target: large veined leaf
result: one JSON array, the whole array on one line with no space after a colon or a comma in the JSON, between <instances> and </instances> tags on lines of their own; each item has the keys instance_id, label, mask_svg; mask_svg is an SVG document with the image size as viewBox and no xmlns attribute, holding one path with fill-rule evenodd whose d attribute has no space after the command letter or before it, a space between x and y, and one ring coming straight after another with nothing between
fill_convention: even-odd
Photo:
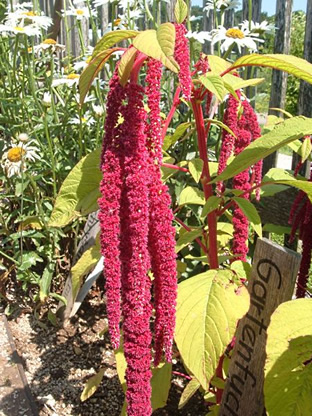
<instances>
[{"instance_id":1,"label":"large veined leaf","mask_svg":"<svg viewBox=\"0 0 312 416\"><path fill-rule=\"evenodd\" d=\"M264 78L253 78L245 80L241 78L235 76L231 74L227 74L222 77L225 87L228 89L233 90L235 91L246 87L258 85L264 81Z\"/></svg>"},{"instance_id":2,"label":"large veined leaf","mask_svg":"<svg viewBox=\"0 0 312 416\"><path fill-rule=\"evenodd\" d=\"M120 79L119 81L122 86L125 86L129 78L137 52L138 51L134 48L129 48L123 55L120 60L118 67L118 74Z\"/></svg>"},{"instance_id":3,"label":"large veined leaf","mask_svg":"<svg viewBox=\"0 0 312 416\"><path fill-rule=\"evenodd\" d=\"M173 72L178 73L179 66L172 57L168 58L165 53L160 46L156 30L147 30L142 32L134 39L133 43L134 47L146 55L162 62L164 66L165 66ZM164 34L162 32L162 37Z\"/></svg>"},{"instance_id":4,"label":"large veined leaf","mask_svg":"<svg viewBox=\"0 0 312 416\"><path fill-rule=\"evenodd\" d=\"M175 28L173 24L169 22L160 25L157 29L156 33L158 42L162 50L168 58L169 57L173 57L174 53L175 45L175 36L176 38Z\"/></svg>"},{"instance_id":5,"label":"large veined leaf","mask_svg":"<svg viewBox=\"0 0 312 416\"><path fill-rule=\"evenodd\" d=\"M276 309L272 316L270 324L268 328L268 334L266 350L267 356L265 367L265 380L264 385L265 407L269 416L304 416L312 414L312 365L311 361L312 353L312 308L310 299L298 299L283 303Z\"/></svg>"},{"instance_id":6,"label":"large veined leaf","mask_svg":"<svg viewBox=\"0 0 312 416\"><path fill-rule=\"evenodd\" d=\"M188 186L182 190L179 200L179 205L192 204L199 205L203 205L205 204L205 200L204 193L200 190L196 188Z\"/></svg>"},{"instance_id":7,"label":"large veined leaf","mask_svg":"<svg viewBox=\"0 0 312 416\"><path fill-rule=\"evenodd\" d=\"M75 218L89 214L97 209L97 200L100 196L99 185L102 176L99 167L101 149L97 149L85 157L73 168L64 181L57 197L55 203L49 222L49 226L60 227L64 226L71 222Z\"/></svg>"},{"instance_id":8,"label":"large veined leaf","mask_svg":"<svg viewBox=\"0 0 312 416\"><path fill-rule=\"evenodd\" d=\"M262 55L256 54L252 54L243 56L237 59L227 71L232 70L239 67L246 66L256 66L269 67L275 69L281 70L300 78L309 83L312 83L312 65L305 60L294 56L281 54L266 54Z\"/></svg>"},{"instance_id":9,"label":"large veined leaf","mask_svg":"<svg viewBox=\"0 0 312 416\"><path fill-rule=\"evenodd\" d=\"M83 104L85 97L87 94L96 75L100 72L104 65L110 57L112 53L120 49L118 48L112 48L99 53L99 54L92 59L88 65L84 70L81 75L79 80L80 104Z\"/></svg>"},{"instance_id":10,"label":"large veined leaf","mask_svg":"<svg viewBox=\"0 0 312 416\"><path fill-rule=\"evenodd\" d=\"M213 182L222 181L230 178L234 176L248 168L277 150L281 147L295 140L312 133L312 119L307 118L302 116L298 116L284 121L284 122L277 125L269 132L251 143L240 153L239 153L227 167Z\"/></svg>"},{"instance_id":11,"label":"large veined leaf","mask_svg":"<svg viewBox=\"0 0 312 416\"><path fill-rule=\"evenodd\" d=\"M172 363L162 363L157 367L152 367L152 376L151 383L152 391L151 404L153 411L157 409L165 406L167 401L171 382ZM122 347L115 351L116 364L118 376L124 392L126 392L126 385L125 374L127 365ZM126 415L126 404L124 403L123 409L120 416Z\"/></svg>"},{"instance_id":12,"label":"large veined leaf","mask_svg":"<svg viewBox=\"0 0 312 416\"><path fill-rule=\"evenodd\" d=\"M215 74L219 75L230 67L231 65L229 62L222 58L216 55L207 55L208 59L209 66L212 73ZM204 57L206 56L204 55L203 55Z\"/></svg>"},{"instance_id":13,"label":"large veined leaf","mask_svg":"<svg viewBox=\"0 0 312 416\"><path fill-rule=\"evenodd\" d=\"M216 97L219 101L223 101L224 98L227 92L224 86L224 82L220 75L216 75L210 72L208 72L208 73L199 77L199 81L203 84L206 89L216 96Z\"/></svg>"},{"instance_id":14,"label":"large veined leaf","mask_svg":"<svg viewBox=\"0 0 312 416\"><path fill-rule=\"evenodd\" d=\"M203 168L203 163L202 159L198 158L195 158L188 162L188 164L190 173L196 182L197 183L198 183L201 177Z\"/></svg>"},{"instance_id":15,"label":"large veined leaf","mask_svg":"<svg viewBox=\"0 0 312 416\"><path fill-rule=\"evenodd\" d=\"M183 0L177 0L174 11L175 18L177 23L183 23L187 16L188 10L188 8L186 4Z\"/></svg>"},{"instance_id":16,"label":"large veined leaf","mask_svg":"<svg viewBox=\"0 0 312 416\"><path fill-rule=\"evenodd\" d=\"M115 44L120 42L126 39L132 38L138 35L139 32L134 30L115 30L107 33L99 40L95 46L95 47L92 54L92 59L96 57L99 53L105 51L111 47Z\"/></svg>"},{"instance_id":17,"label":"large veined leaf","mask_svg":"<svg viewBox=\"0 0 312 416\"><path fill-rule=\"evenodd\" d=\"M234 335L238 320L247 312L249 305L249 297L246 287L241 287L236 292L237 286L230 282L233 278L232 272L223 270L212 270L187 279L178 285L177 314L176 321L175 340L185 365L200 383L204 390L208 390L209 383L214 374L220 358Z\"/></svg>"}]
</instances>

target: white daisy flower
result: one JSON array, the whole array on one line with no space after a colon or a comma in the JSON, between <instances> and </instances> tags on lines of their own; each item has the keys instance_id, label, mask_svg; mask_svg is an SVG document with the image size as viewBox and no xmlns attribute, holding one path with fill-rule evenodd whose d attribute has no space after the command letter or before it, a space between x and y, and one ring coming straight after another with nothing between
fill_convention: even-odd
<instances>
[{"instance_id":1,"label":"white daisy flower","mask_svg":"<svg viewBox=\"0 0 312 416\"><path fill-rule=\"evenodd\" d=\"M101 105L93 105L93 110L95 114L97 117L101 117L104 113L105 110L103 106Z\"/></svg>"},{"instance_id":2,"label":"white daisy flower","mask_svg":"<svg viewBox=\"0 0 312 416\"><path fill-rule=\"evenodd\" d=\"M237 8L241 5L241 2L237 0L208 0L204 9L202 10L206 11L213 10L215 6L218 11L223 10L221 11L228 10L229 10Z\"/></svg>"},{"instance_id":3,"label":"white daisy flower","mask_svg":"<svg viewBox=\"0 0 312 416\"><path fill-rule=\"evenodd\" d=\"M186 37L190 39L194 39L202 44L206 43L204 42L207 41L211 41L211 36L209 32L205 31L197 32L198 31L191 32L193 31L189 31L186 35Z\"/></svg>"},{"instance_id":4,"label":"white daisy flower","mask_svg":"<svg viewBox=\"0 0 312 416\"><path fill-rule=\"evenodd\" d=\"M221 51L222 53L228 50L233 44L237 45L239 52L241 52L241 48L247 47L251 52L257 51L257 46L256 42L262 42L264 41L258 38L259 35L255 33L250 33L248 29L244 29L242 30L236 27L228 29L220 25L218 28L212 31L212 43L214 44L217 42L221 41Z\"/></svg>"},{"instance_id":5,"label":"white daisy flower","mask_svg":"<svg viewBox=\"0 0 312 416\"><path fill-rule=\"evenodd\" d=\"M74 86L72 85L77 85L79 81L79 74L73 73L71 73L65 77L57 79L54 79L52 83L52 87L56 87L60 85L66 85L70 87Z\"/></svg>"},{"instance_id":6,"label":"white daisy flower","mask_svg":"<svg viewBox=\"0 0 312 416\"><path fill-rule=\"evenodd\" d=\"M189 20L190 22L197 21L201 20L203 17L204 16L197 16L191 15L193 16L190 16Z\"/></svg>"},{"instance_id":7,"label":"white daisy flower","mask_svg":"<svg viewBox=\"0 0 312 416\"><path fill-rule=\"evenodd\" d=\"M65 50L65 45L59 44L53 39L47 38L38 45L35 45L34 48L33 47L35 53L38 52L40 52L42 50L50 50L53 52L57 51L61 51Z\"/></svg>"},{"instance_id":8,"label":"white daisy flower","mask_svg":"<svg viewBox=\"0 0 312 416\"><path fill-rule=\"evenodd\" d=\"M96 122L95 120L90 113L91 112L86 112L84 116L80 118L78 117L73 118L69 120L69 124L73 124L77 125L82 124L82 125L91 126L95 124Z\"/></svg>"},{"instance_id":9,"label":"white daisy flower","mask_svg":"<svg viewBox=\"0 0 312 416\"><path fill-rule=\"evenodd\" d=\"M44 92L43 99L42 97L42 102L45 107L49 107L51 106L52 98L51 94L48 92Z\"/></svg>"},{"instance_id":10,"label":"white daisy flower","mask_svg":"<svg viewBox=\"0 0 312 416\"><path fill-rule=\"evenodd\" d=\"M5 173L9 178L15 175L20 176L21 172L26 170L26 162L35 162L35 160L40 158L38 154L38 148L34 146L31 146L32 142L26 143L21 141L16 144L12 144L10 148L4 153L1 160L1 164L3 168Z\"/></svg>"},{"instance_id":11,"label":"white daisy flower","mask_svg":"<svg viewBox=\"0 0 312 416\"><path fill-rule=\"evenodd\" d=\"M76 7L70 7L65 13L64 11L64 15L73 16L74 16L78 19L76 20L81 20L86 19L90 17L90 13L88 8L86 7L80 7L74 8Z\"/></svg>"},{"instance_id":12,"label":"white daisy flower","mask_svg":"<svg viewBox=\"0 0 312 416\"><path fill-rule=\"evenodd\" d=\"M14 12L8 13L6 18L5 23L9 25L15 25L22 26L33 25L46 30L52 23L54 21L49 17L30 10L24 9L19 9Z\"/></svg>"},{"instance_id":13,"label":"white daisy flower","mask_svg":"<svg viewBox=\"0 0 312 416\"><path fill-rule=\"evenodd\" d=\"M262 35L266 33L271 34L273 34L276 28L274 24L270 24L265 20L260 23L251 21L251 24L250 33L257 33L260 35ZM249 30L249 22L250 21L246 20L241 24L240 25L242 30Z\"/></svg>"},{"instance_id":14,"label":"white daisy flower","mask_svg":"<svg viewBox=\"0 0 312 416\"><path fill-rule=\"evenodd\" d=\"M19 34L23 34L27 36L40 36L40 30L41 29L36 26L32 25L22 26L13 26L0 24L0 33L8 33Z\"/></svg>"}]
</instances>

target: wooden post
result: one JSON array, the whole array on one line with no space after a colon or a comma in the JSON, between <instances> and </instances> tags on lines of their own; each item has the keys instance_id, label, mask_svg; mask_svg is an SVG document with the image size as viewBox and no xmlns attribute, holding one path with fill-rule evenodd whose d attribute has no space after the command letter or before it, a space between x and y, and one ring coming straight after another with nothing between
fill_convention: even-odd
<instances>
[{"instance_id":1,"label":"wooden post","mask_svg":"<svg viewBox=\"0 0 312 416\"><path fill-rule=\"evenodd\" d=\"M206 31L210 32L211 30L215 28L214 21L213 10L208 10L210 11L204 11L203 14L203 30ZM203 46L203 51L205 54L209 54L213 55L214 53L214 48L211 42L205 42ZM206 0L203 0L203 7L207 6L206 5Z\"/></svg>"},{"instance_id":2,"label":"wooden post","mask_svg":"<svg viewBox=\"0 0 312 416\"><path fill-rule=\"evenodd\" d=\"M291 299L300 263L301 256L297 253L282 247L266 239L258 239L255 251L251 276L248 286L251 302L249 310L239 323L237 331L235 345L230 363L228 377L223 395L219 416L262 416L264 412L263 386L264 380L264 367L266 355L265 351L267 336L267 329L270 322L270 317L279 304Z\"/></svg>"},{"instance_id":3,"label":"wooden post","mask_svg":"<svg viewBox=\"0 0 312 416\"><path fill-rule=\"evenodd\" d=\"M277 0L276 5L275 25L277 29L276 28L274 47L274 53L281 54L289 54L290 48L291 15L292 13L292 0ZM286 96L287 82L287 73L281 71L273 70L272 72L271 91L269 107L284 109ZM268 172L268 170L276 165L277 153L275 152L263 160L263 175ZM281 113L273 110L269 110L269 114L274 114L283 117Z\"/></svg>"}]
</instances>

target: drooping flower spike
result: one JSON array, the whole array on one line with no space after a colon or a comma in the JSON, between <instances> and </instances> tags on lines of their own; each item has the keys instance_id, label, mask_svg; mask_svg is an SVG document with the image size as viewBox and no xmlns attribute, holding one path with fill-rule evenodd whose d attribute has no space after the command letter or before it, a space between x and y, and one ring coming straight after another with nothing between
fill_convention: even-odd
<instances>
[{"instance_id":1,"label":"drooping flower spike","mask_svg":"<svg viewBox=\"0 0 312 416\"><path fill-rule=\"evenodd\" d=\"M176 37L174 56L175 60L179 64L180 68L179 75L179 81L181 85L182 93L184 98L189 101L191 98L191 88L192 84L191 79L190 65L189 44L188 40L186 37L187 30L184 24L182 22L181 24L175 23Z\"/></svg>"}]
</instances>

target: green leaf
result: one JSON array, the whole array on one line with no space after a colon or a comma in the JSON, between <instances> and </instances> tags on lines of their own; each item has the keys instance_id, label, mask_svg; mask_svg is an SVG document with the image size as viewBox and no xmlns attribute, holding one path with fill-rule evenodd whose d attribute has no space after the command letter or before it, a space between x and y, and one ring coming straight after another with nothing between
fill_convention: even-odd
<instances>
[{"instance_id":1,"label":"green leaf","mask_svg":"<svg viewBox=\"0 0 312 416\"><path fill-rule=\"evenodd\" d=\"M188 186L182 190L179 200L179 206L187 204L203 205L205 204L205 200L204 193L200 190L196 188Z\"/></svg>"},{"instance_id":2,"label":"green leaf","mask_svg":"<svg viewBox=\"0 0 312 416\"><path fill-rule=\"evenodd\" d=\"M57 301L62 302L66 307L67 303L67 299L63 296L56 293L50 293L50 296L57 300Z\"/></svg>"},{"instance_id":3,"label":"green leaf","mask_svg":"<svg viewBox=\"0 0 312 416\"><path fill-rule=\"evenodd\" d=\"M250 224L254 229L257 234L261 239L262 236L262 232L261 219L254 205L248 200L244 198L238 197L233 197L233 199L237 204L247 218L250 223Z\"/></svg>"},{"instance_id":4,"label":"green leaf","mask_svg":"<svg viewBox=\"0 0 312 416\"><path fill-rule=\"evenodd\" d=\"M241 78L235 76L231 74L227 74L222 77L224 84L224 85L230 92L240 90L240 89L252 86L256 86L263 82L265 78L253 78L245 80Z\"/></svg>"},{"instance_id":5,"label":"green leaf","mask_svg":"<svg viewBox=\"0 0 312 416\"><path fill-rule=\"evenodd\" d=\"M236 274L240 279L244 279L248 280L251 274L251 266L249 263L241 261L242 260L237 260L233 262L230 267Z\"/></svg>"},{"instance_id":6,"label":"green leaf","mask_svg":"<svg viewBox=\"0 0 312 416\"><path fill-rule=\"evenodd\" d=\"M118 74L120 79L119 81L122 86L125 86L129 78L137 52L138 51L134 48L130 48L123 54L119 62L118 69Z\"/></svg>"},{"instance_id":7,"label":"green leaf","mask_svg":"<svg viewBox=\"0 0 312 416\"><path fill-rule=\"evenodd\" d=\"M183 0L177 0L174 11L175 18L177 23L183 23L187 16L188 12L188 8L186 4Z\"/></svg>"},{"instance_id":8,"label":"green leaf","mask_svg":"<svg viewBox=\"0 0 312 416\"><path fill-rule=\"evenodd\" d=\"M205 217L211 212L218 208L220 203L222 200L222 198L216 196L212 196L210 197L209 197L204 206L201 214L201 218L203 218Z\"/></svg>"},{"instance_id":9,"label":"green leaf","mask_svg":"<svg viewBox=\"0 0 312 416\"><path fill-rule=\"evenodd\" d=\"M224 129L230 134L234 137L236 138L236 135L234 133L227 125L220 121L216 119L205 119L205 122L209 122L209 123L217 125L219 127ZM209 162L209 166L210 164L215 162ZM211 174L212 176L212 172L210 172Z\"/></svg>"},{"instance_id":10,"label":"green leaf","mask_svg":"<svg viewBox=\"0 0 312 416\"><path fill-rule=\"evenodd\" d=\"M222 58L216 55L207 55L208 57L208 61L210 68L211 72L216 75L219 75L228 69L231 65L229 62ZM204 55L203 55L204 57L206 56Z\"/></svg>"},{"instance_id":11,"label":"green leaf","mask_svg":"<svg viewBox=\"0 0 312 416\"><path fill-rule=\"evenodd\" d=\"M172 57L168 58L162 49L159 43L157 36L157 32L154 30L147 30L142 32L134 39L133 43L134 47L146 55L162 62L164 66L165 66L173 72L178 73L179 66Z\"/></svg>"},{"instance_id":12,"label":"green leaf","mask_svg":"<svg viewBox=\"0 0 312 416\"><path fill-rule=\"evenodd\" d=\"M181 123L176 129L173 135L169 136L170 135L165 136L164 142L163 145L163 150L165 151L171 146L177 142L184 134L186 131L191 125L191 123L189 122L184 122L186 123Z\"/></svg>"},{"instance_id":13,"label":"green leaf","mask_svg":"<svg viewBox=\"0 0 312 416\"><path fill-rule=\"evenodd\" d=\"M55 263L56 262L50 261L44 270L42 276L40 280L40 285L39 298L42 303L44 303L48 297L50 292L50 287L53 275L55 268Z\"/></svg>"},{"instance_id":14,"label":"green leaf","mask_svg":"<svg viewBox=\"0 0 312 416\"><path fill-rule=\"evenodd\" d=\"M204 390L208 390L210 381L214 374L220 358L235 333L237 322L248 311L249 299L247 290L244 286L237 290L237 286L231 282L233 277L232 272L223 270L211 270L183 281L178 287L177 312L175 338L179 351L187 369L193 374L200 383Z\"/></svg>"},{"instance_id":15,"label":"green leaf","mask_svg":"<svg viewBox=\"0 0 312 416\"><path fill-rule=\"evenodd\" d=\"M115 30L107 33L98 41L94 48L92 55L92 59L96 57L99 53L105 51L115 44L127 39L136 37L139 33L138 31L132 30Z\"/></svg>"},{"instance_id":16,"label":"green leaf","mask_svg":"<svg viewBox=\"0 0 312 416\"><path fill-rule=\"evenodd\" d=\"M158 367L152 367L152 377L151 381L152 393L151 403L153 411L157 409L165 406L167 401L171 382L172 363L160 363ZM116 364L118 376L124 392L126 392L126 385L125 374L127 365L122 347L115 351ZM125 415L126 406L124 402L123 412L120 414Z\"/></svg>"},{"instance_id":17,"label":"green leaf","mask_svg":"<svg viewBox=\"0 0 312 416\"><path fill-rule=\"evenodd\" d=\"M312 119L301 116L300 116L285 120L283 123L276 125L274 129L259 138L248 145L242 152L238 154L222 173L211 182L213 183L231 178L277 150L281 147L295 140L312 133Z\"/></svg>"},{"instance_id":18,"label":"green leaf","mask_svg":"<svg viewBox=\"0 0 312 416\"><path fill-rule=\"evenodd\" d=\"M62 185L56 200L49 222L49 226L62 227L68 224L74 219L88 214L97 210L98 206L97 201L100 196L99 186L102 176L99 167L101 149L97 149L82 159L72 170L68 175Z\"/></svg>"},{"instance_id":19,"label":"green leaf","mask_svg":"<svg viewBox=\"0 0 312 416\"><path fill-rule=\"evenodd\" d=\"M33 252L23 252L23 259L22 264L19 265L19 270L23 271L27 270L33 266L36 265L37 262L43 262L43 260L36 252L32 251Z\"/></svg>"},{"instance_id":20,"label":"green leaf","mask_svg":"<svg viewBox=\"0 0 312 416\"><path fill-rule=\"evenodd\" d=\"M95 245L85 251L79 259L71 269L72 281L72 289L73 299L75 299L78 292L80 288L83 277L89 273L96 265L101 258L101 254L99 236L96 239Z\"/></svg>"},{"instance_id":21,"label":"green leaf","mask_svg":"<svg viewBox=\"0 0 312 416\"><path fill-rule=\"evenodd\" d=\"M174 53L175 45L175 38L176 36L175 27L172 23L168 22L160 25L157 29L156 33L158 42L162 50L167 57L173 57Z\"/></svg>"},{"instance_id":22,"label":"green leaf","mask_svg":"<svg viewBox=\"0 0 312 416\"><path fill-rule=\"evenodd\" d=\"M101 52L92 59L88 65L84 70L81 75L79 79L80 104L82 105L94 79L103 67L112 54L112 53L116 51L120 48L112 48Z\"/></svg>"},{"instance_id":23,"label":"green leaf","mask_svg":"<svg viewBox=\"0 0 312 416\"><path fill-rule=\"evenodd\" d=\"M311 145L311 141L310 137L304 139L300 149L298 153L301 155L301 159L302 163L304 162L310 157L312 148Z\"/></svg>"},{"instance_id":24,"label":"green leaf","mask_svg":"<svg viewBox=\"0 0 312 416\"><path fill-rule=\"evenodd\" d=\"M202 159L198 158L195 158L190 161L188 165L189 166L189 170L196 183L198 183L201 177L203 167L203 163Z\"/></svg>"},{"instance_id":25,"label":"green leaf","mask_svg":"<svg viewBox=\"0 0 312 416\"><path fill-rule=\"evenodd\" d=\"M82 402L86 400L92 396L95 392L99 386L103 378L105 369L101 368L98 373L91 377L87 382L80 397L80 399Z\"/></svg>"},{"instance_id":26,"label":"green leaf","mask_svg":"<svg viewBox=\"0 0 312 416\"><path fill-rule=\"evenodd\" d=\"M279 112L285 115L289 118L292 118L293 117L292 114L283 109L274 107L271 107L268 109L273 110Z\"/></svg>"},{"instance_id":27,"label":"green leaf","mask_svg":"<svg viewBox=\"0 0 312 416\"><path fill-rule=\"evenodd\" d=\"M264 385L265 407L269 416L303 416L312 414L312 363L304 364L306 361L311 360L312 330L312 311L310 299L296 299L282 304L276 309L271 318L271 322L268 328L267 335L267 344L266 349L267 357L265 367L265 380Z\"/></svg>"},{"instance_id":28,"label":"green leaf","mask_svg":"<svg viewBox=\"0 0 312 416\"><path fill-rule=\"evenodd\" d=\"M256 66L269 67L275 69L281 70L293 75L309 83L312 83L312 65L305 60L294 56L281 54L266 54L262 55L256 54L252 54L250 55L246 55L239 58L231 65L231 70L242 66Z\"/></svg>"},{"instance_id":29,"label":"green leaf","mask_svg":"<svg viewBox=\"0 0 312 416\"><path fill-rule=\"evenodd\" d=\"M224 86L224 84L223 80L220 75L215 75L210 72L206 73L206 74L199 77L199 81L203 84L206 89L216 96L216 97L219 101L223 101L224 98L227 92Z\"/></svg>"},{"instance_id":30,"label":"green leaf","mask_svg":"<svg viewBox=\"0 0 312 416\"><path fill-rule=\"evenodd\" d=\"M178 405L178 409L182 409L196 392L199 389L200 385L200 384L196 378L192 378L183 391L182 396L181 394L180 400Z\"/></svg>"},{"instance_id":31,"label":"green leaf","mask_svg":"<svg viewBox=\"0 0 312 416\"><path fill-rule=\"evenodd\" d=\"M280 235L286 234L290 234L291 231L291 227L281 226L273 224L265 224L263 227L263 231L269 232Z\"/></svg>"},{"instance_id":32,"label":"green leaf","mask_svg":"<svg viewBox=\"0 0 312 416\"><path fill-rule=\"evenodd\" d=\"M202 229L194 229L196 230L187 231L180 237L179 238L176 244L175 250L176 252L177 253L185 247L194 240L202 235Z\"/></svg>"}]
</instances>

